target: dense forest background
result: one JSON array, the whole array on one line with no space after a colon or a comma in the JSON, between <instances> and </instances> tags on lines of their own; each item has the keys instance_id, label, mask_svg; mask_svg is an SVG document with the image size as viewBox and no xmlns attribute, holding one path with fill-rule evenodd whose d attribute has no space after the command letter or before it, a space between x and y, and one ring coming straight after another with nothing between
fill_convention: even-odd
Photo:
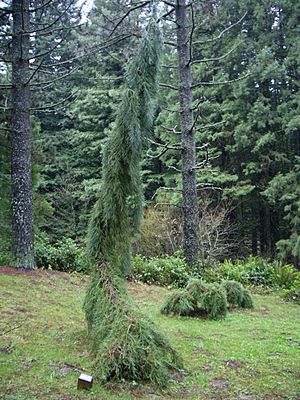
<instances>
[{"instance_id":1,"label":"dense forest background","mask_svg":"<svg viewBox=\"0 0 300 400\"><path fill-rule=\"evenodd\" d=\"M261 255L268 258L276 257L299 266L300 256L300 130L299 61L300 53L299 30L300 3L295 0L280 2L268 0L232 0L222 1L204 0L193 2L193 47L192 78L194 83L193 100L197 146L197 183L200 218L200 258L204 260ZM59 67L37 72L51 75L52 83L40 91L38 84L32 86L31 138L33 153L34 219L36 242L57 243L69 238L80 245L84 244L89 216L101 183L102 149L111 130L120 100L126 65L135 52L143 25L143 12L139 9L130 13L116 28L123 40L113 42L108 48L102 45L111 39L117 24L132 6L131 2L96 0L87 18L79 17L77 5L70 6L64 14L63 29L54 29L47 35L36 35L36 50L46 53L52 43L61 43L44 59L44 64L59 60ZM165 42L160 75L161 87L158 96L155 127L148 151L142 165L145 211L142 226L133 246L134 250L148 256L171 254L182 247L181 209L182 203L181 158L176 144L180 141L178 94L176 88L178 77L176 52L174 48L175 34L166 3L158 2ZM0 82L3 86L0 90L0 250L3 260L10 251L11 223L10 199L11 195L10 160L10 94L3 87L10 82L11 70L3 61L1 65ZM2 51L9 45L5 30L10 23L4 12L1 16L0 41ZM55 21L55 11L65 9L65 1L56 1L43 17L45 21Z\"/></svg>"}]
</instances>

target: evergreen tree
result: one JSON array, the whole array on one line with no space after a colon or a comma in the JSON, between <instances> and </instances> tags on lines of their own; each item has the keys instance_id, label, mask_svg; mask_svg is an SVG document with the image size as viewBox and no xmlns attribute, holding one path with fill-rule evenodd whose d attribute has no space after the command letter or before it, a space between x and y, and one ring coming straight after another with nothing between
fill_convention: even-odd
<instances>
[{"instance_id":1,"label":"evergreen tree","mask_svg":"<svg viewBox=\"0 0 300 400\"><path fill-rule=\"evenodd\" d=\"M129 65L121 101L112 132L105 147L103 162L103 180L99 196L91 218L87 240L87 254L93 263L93 276L86 294L84 307L95 354L97 374L104 381L112 377L130 379L146 380L160 384L166 383L169 368L179 365L178 357L165 339L158 333L152 323L138 313L130 303L128 297L124 281L130 266L130 237L137 230L142 210L142 196L140 176L140 163L145 140L151 132L154 106L153 100L157 91L156 80L159 57L160 38L157 23L153 20L144 32L137 54Z\"/></svg>"}]
</instances>

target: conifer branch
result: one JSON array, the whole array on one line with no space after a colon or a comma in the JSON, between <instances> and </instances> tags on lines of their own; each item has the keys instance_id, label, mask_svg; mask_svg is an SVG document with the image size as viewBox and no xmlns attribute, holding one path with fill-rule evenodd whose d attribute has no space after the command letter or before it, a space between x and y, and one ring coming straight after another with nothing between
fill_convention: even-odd
<instances>
[{"instance_id":1,"label":"conifer branch","mask_svg":"<svg viewBox=\"0 0 300 400\"><path fill-rule=\"evenodd\" d=\"M190 63L195 64L206 63L211 62L220 61L224 59L230 55L232 53L238 48L239 44L236 44L238 45L232 47L228 52L223 55L219 57L215 57L199 60L192 60L192 62Z\"/></svg>"},{"instance_id":2,"label":"conifer branch","mask_svg":"<svg viewBox=\"0 0 300 400\"><path fill-rule=\"evenodd\" d=\"M242 17L237 21L226 28L222 31L221 31L219 35L214 38L205 40L206 41L196 41L192 44L196 45L200 45L210 43L218 40L222 38L223 35L234 27L241 23L247 15L248 11L246 11Z\"/></svg>"},{"instance_id":3,"label":"conifer branch","mask_svg":"<svg viewBox=\"0 0 300 400\"><path fill-rule=\"evenodd\" d=\"M197 188L197 191L206 190L208 189L213 190L217 190L222 191L224 190L220 187L212 185L214 184L206 183L201 183L203 184L198 184L196 188Z\"/></svg>"},{"instance_id":4,"label":"conifer branch","mask_svg":"<svg viewBox=\"0 0 300 400\"><path fill-rule=\"evenodd\" d=\"M176 171L177 172L182 173L182 170L174 166L170 165L167 166L168 169L172 169Z\"/></svg>"},{"instance_id":5,"label":"conifer branch","mask_svg":"<svg viewBox=\"0 0 300 400\"><path fill-rule=\"evenodd\" d=\"M60 76L60 77L52 79L52 80L40 82L35 82L31 83L32 88L33 87L46 85L48 87L49 84L52 84L66 78L79 69L79 67L75 67L77 68L73 68L72 70L65 74Z\"/></svg>"},{"instance_id":6,"label":"conifer branch","mask_svg":"<svg viewBox=\"0 0 300 400\"><path fill-rule=\"evenodd\" d=\"M111 32L109 36L110 37L111 37L122 23L130 13L140 8L142 8L152 2L150 1L146 1L142 3L135 6L131 8L126 12L115 26Z\"/></svg>"},{"instance_id":7,"label":"conifer branch","mask_svg":"<svg viewBox=\"0 0 300 400\"><path fill-rule=\"evenodd\" d=\"M165 125L161 125L162 128L167 131L175 134L181 134L181 131L176 131L177 124L174 128L166 127Z\"/></svg>"},{"instance_id":8,"label":"conifer branch","mask_svg":"<svg viewBox=\"0 0 300 400\"><path fill-rule=\"evenodd\" d=\"M151 200L155 200L154 199L157 195L160 190L171 191L179 192L182 193L182 189L167 187L159 187L155 192L151 198Z\"/></svg>"},{"instance_id":9,"label":"conifer branch","mask_svg":"<svg viewBox=\"0 0 300 400\"><path fill-rule=\"evenodd\" d=\"M159 86L163 88L167 88L178 91L178 87L171 85L163 83L160 83Z\"/></svg>"},{"instance_id":10,"label":"conifer branch","mask_svg":"<svg viewBox=\"0 0 300 400\"><path fill-rule=\"evenodd\" d=\"M52 112L58 110L57 107L65 103L70 99L73 97L75 97L79 90L78 90L74 93L72 93L61 101L56 103L52 103L44 107L38 108L31 108L31 111L42 112ZM51 108L55 108L55 110L50 110ZM64 107L61 108L65 108L65 105ZM70 104L69 102L68 105Z\"/></svg>"},{"instance_id":11,"label":"conifer branch","mask_svg":"<svg viewBox=\"0 0 300 400\"><path fill-rule=\"evenodd\" d=\"M228 84L234 83L245 79L252 75L253 74L248 73L248 74L242 76L231 80L216 82L213 81L209 82L197 82L196 84L192 85L192 89L202 86L216 86Z\"/></svg>"},{"instance_id":12,"label":"conifer branch","mask_svg":"<svg viewBox=\"0 0 300 400\"><path fill-rule=\"evenodd\" d=\"M226 121L222 121L214 123L201 126L198 128L196 129L199 130L203 130L211 128L217 126L225 124Z\"/></svg>"},{"instance_id":13,"label":"conifer branch","mask_svg":"<svg viewBox=\"0 0 300 400\"><path fill-rule=\"evenodd\" d=\"M172 9L164 14L159 18L158 18L157 22L159 22L163 19L165 19L172 14L175 10L175 8L172 8ZM176 21L171 21L174 22Z\"/></svg>"}]
</instances>

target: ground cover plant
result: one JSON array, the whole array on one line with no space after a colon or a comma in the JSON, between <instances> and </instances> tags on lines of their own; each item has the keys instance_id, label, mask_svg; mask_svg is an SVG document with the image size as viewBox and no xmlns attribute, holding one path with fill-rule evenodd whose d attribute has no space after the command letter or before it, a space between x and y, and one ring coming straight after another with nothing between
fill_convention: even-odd
<instances>
[{"instance_id":1,"label":"ground cover plant","mask_svg":"<svg viewBox=\"0 0 300 400\"><path fill-rule=\"evenodd\" d=\"M117 399L123 400L138 399L192 399L199 400L216 399L264 400L283 399L295 400L299 398L299 376L300 310L298 305L284 302L279 296L254 294L255 309L231 311L225 320L218 321L198 319L187 317L169 317L159 314L160 303L169 291L165 288L137 283L129 283L129 291L135 304L139 306L146 317L150 317L160 328L183 358L185 370L174 373L170 387L161 393L157 388L130 381L101 385L96 381L91 392L81 392L76 389L77 378L81 372L94 374L93 359L88 347L88 339L81 306L84 296L87 278L78 274L67 274L62 272L38 270L28 274L1 267L0 274L1 311L0 332L0 398L8 400Z\"/></svg>"},{"instance_id":2,"label":"ground cover plant","mask_svg":"<svg viewBox=\"0 0 300 400\"><path fill-rule=\"evenodd\" d=\"M172 293L166 299L160 311L167 316L169 314L187 316L204 316L213 319L220 319L226 316L228 307L233 308L253 308L253 302L251 294L238 282L234 281L224 281L221 285L217 284L208 284L202 280L193 279L189 283L183 290Z\"/></svg>"}]
</instances>

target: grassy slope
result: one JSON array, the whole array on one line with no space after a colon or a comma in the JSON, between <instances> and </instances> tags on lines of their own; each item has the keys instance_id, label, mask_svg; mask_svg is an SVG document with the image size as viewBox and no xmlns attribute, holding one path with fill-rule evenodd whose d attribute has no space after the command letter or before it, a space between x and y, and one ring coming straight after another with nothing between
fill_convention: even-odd
<instances>
[{"instance_id":1,"label":"grassy slope","mask_svg":"<svg viewBox=\"0 0 300 400\"><path fill-rule=\"evenodd\" d=\"M155 389L133 383L108 384L104 387L96 384L89 393L76 390L76 383L80 368L92 375L92 359L88 351L84 320L81 307L86 282L78 276L38 271L29 275L0 275L0 296L1 300L0 323L0 398L17 400L52 399L174 399L178 398L199 399L239 399L243 400L262 399L300 399L299 373L300 359L299 353L300 337L300 306L283 303L279 297L255 295L256 308L252 311L233 312L223 321L211 321L188 318L165 317L159 314L159 306L167 290L162 288L131 284L130 289L133 295L144 311L156 321L163 332L169 337L173 344L184 357L186 367L189 373L179 373L174 376L174 383L168 392L162 393ZM9 329L13 330L3 335Z\"/></svg>"}]
</instances>

